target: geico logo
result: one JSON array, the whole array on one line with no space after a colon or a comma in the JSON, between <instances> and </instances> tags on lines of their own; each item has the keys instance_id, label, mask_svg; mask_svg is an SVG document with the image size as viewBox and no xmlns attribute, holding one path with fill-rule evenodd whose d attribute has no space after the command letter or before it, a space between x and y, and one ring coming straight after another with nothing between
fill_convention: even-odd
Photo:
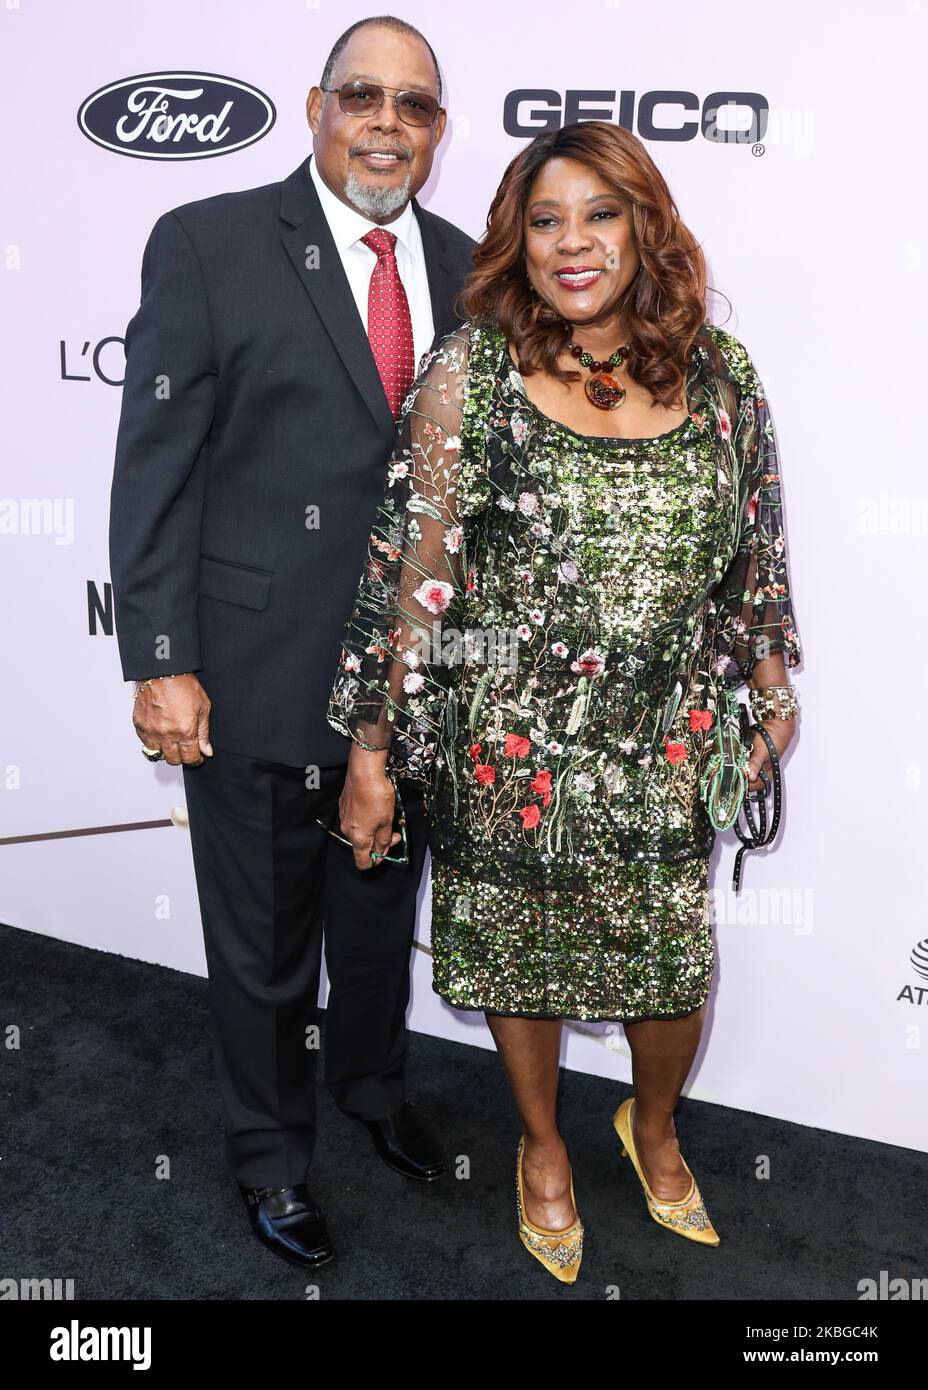
<instances>
[{"instance_id":1,"label":"geico logo","mask_svg":"<svg viewBox=\"0 0 928 1390\"><path fill-rule=\"evenodd\" d=\"M508 93L504 102L503 123L506 134L519 138L531 137L578 121L599 120L617 123L645 140L686 141L700 136L715 143L747 144L762 141L768 125L769 103L762 94L750 92L713 92L702 100L694 93L682 91L652 91L639 94L633 91L583 90L516 89Z\"/></svg>"}]
</instances>

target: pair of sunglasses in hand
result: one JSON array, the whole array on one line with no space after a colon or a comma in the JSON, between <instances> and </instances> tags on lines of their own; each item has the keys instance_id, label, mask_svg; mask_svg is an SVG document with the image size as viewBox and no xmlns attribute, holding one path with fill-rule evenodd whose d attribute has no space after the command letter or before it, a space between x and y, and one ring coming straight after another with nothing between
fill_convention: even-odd
<instances>
[{"instance_id":1,"label":"pair of sunglasses in hand","mask_svg":"<svg viewBox=\"0 0 928 1390\"><path fill-rule=\"evenodd\" d=\"M373 863L385 862L400 865L408 865L409 859L405 812L401 795L394 775L390 769L385 769L385 774L393 784L395 795L395 812L393 830L401 834L401 842L390 852L384 854L371 850L371 858ZM317 823L333 838L353 849L352 842L340 833L340 822L338 801L333 808L326 819L316 818Z\"/></svg>"}]
</instances>

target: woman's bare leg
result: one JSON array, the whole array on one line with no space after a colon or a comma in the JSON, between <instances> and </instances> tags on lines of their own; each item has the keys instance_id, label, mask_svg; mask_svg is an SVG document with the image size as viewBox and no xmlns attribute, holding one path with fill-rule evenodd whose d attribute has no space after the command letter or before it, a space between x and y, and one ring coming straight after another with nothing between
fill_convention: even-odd
<instances>
[{"instance_id":1,"label":"woman's bare leg","mask_svg":"<svg viewBox=\"0 0 928 1390\"><path fill-rule=\"evenodd\" d=\"M524 1210L530 1224L549 1230L566 1230L577 1218L570 1196L570 1170L566 1147L557 1127L556 1112L561 1025L560 1020L511 1018L487 1013L485 1017L497 1047L521 1119L525 1141L523 1160Z\"/></svg>"},{"instance_id":2,"label":"woman's bare leg","mask_svg":"<svg viewBox=\"0 0 928 1390\"><path fill-rule=\"evenodd\" d=\"M675 1132L673 1115L699 1043L706 1009L705 1004L691 1014L672 1020L648 1020L623 1025L631 1048L635 1103L632 1109L632 1130L636 1148L649 1185L655 1196L666 1201L680 1200L687 1195L691 1181L683 1165Z\"/></svg>"}]
</instances>

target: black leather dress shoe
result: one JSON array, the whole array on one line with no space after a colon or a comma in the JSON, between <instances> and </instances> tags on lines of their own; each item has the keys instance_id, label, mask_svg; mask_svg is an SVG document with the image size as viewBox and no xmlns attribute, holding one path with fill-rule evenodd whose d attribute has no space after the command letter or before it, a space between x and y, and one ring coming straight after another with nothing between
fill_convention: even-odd
<instances>
[{"instance_id":1,"label":"black leather dress shoe","mask_svg":"<svg viewBox=\"0 0 928 1390\"><path fill-rule=\"evenodd\" d=\"M324 1216L314 1202L305 1183L283 1188L263 1187L249 1187L240 1183L239 1188L249 1213L252 1229L259 1240L282 1258L305 1267L318 1267L333 1259L334 1252L327 1230Z\"/></svg>"},{"instance_id":2,"label":"black leather dress shoe","mask_svg":"<svg viewBox=\"0 0 928 1390\"><path fill-rule=\"evenodd\" d=\"M406 1102L390 1117L373 1121L363 1121L373 1138L376 1151L388 1166L405 1176L425 1182L433 1181L442 1176L445 1170L439 1146L416 1116L410 1102Z\"/></svg>"}]
</instances>

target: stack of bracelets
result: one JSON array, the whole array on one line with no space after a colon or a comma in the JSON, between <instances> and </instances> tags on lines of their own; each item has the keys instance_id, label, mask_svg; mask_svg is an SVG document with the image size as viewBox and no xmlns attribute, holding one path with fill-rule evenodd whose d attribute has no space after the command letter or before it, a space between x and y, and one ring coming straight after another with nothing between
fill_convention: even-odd
<instances>
[{"instance_id":1,"label":"stack of bracelets","mask_svg":"<svg viewBox=\"0 0 928 1390\"><path fill-rule=\"evenodd\" d=\"M794 687L788 686L770 686L749 690L749 700L752 713L757 721L778 718L787 719L795 717L798 713L798 704Z\"/></svg>"}]
</instances>

